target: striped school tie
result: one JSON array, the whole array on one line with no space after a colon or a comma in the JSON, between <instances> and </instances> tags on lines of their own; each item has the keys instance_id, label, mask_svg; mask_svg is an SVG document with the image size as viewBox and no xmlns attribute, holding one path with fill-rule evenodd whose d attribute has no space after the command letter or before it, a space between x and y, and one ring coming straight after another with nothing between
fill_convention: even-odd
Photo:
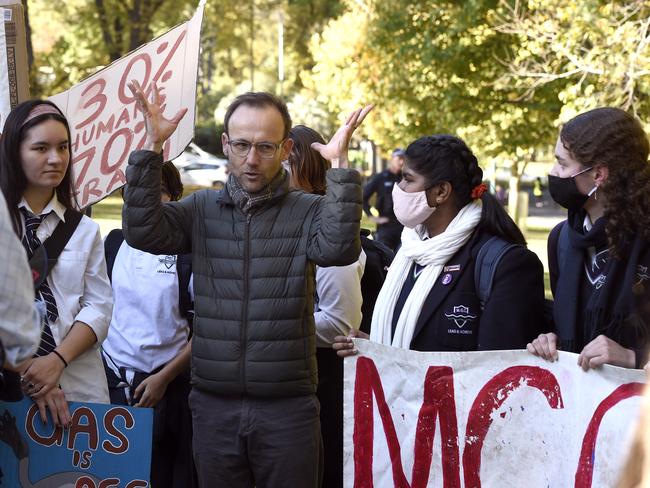
<instances>
[{"instance_id":1,"label":"striped school tie","mask_svg":"<svg viewBox=\"0 0 650 488\"><path fill-rule=\"evenodd\" d=\"M46 280L44 280L37 292L36 300L45 302L46 306L46 315L47 319L44 325L38 350L34 357L43 356L49 354L56 346L52 333L50 325L55 323L58 317L58 311L56 301ZM38 228L41 223L48 214L37 216L28 211L24 207L21 208L25 221L25 234L23 237L22 242L27 252L29 258L31 258L34 252L41 244L39 239L36 234Z\"/></svg>"}]
</instances>

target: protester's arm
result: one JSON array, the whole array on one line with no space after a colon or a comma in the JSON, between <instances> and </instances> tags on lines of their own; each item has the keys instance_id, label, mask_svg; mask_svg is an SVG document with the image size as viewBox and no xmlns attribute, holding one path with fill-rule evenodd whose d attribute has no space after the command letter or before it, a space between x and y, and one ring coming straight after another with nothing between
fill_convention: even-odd
<instances>
[{"instance_id":1,"label":"protester's arm","mask_svg":"<svg viewBox=\"0 0 650 488\"><path fill-rule=\"evenodd\" d=\"M352 264L358 257L361 249L360 240L361 198L360 176L356 171L348 169L348 146L354 130L360 125L373 106L369 106L354 111L326 145L315 143L311 147L332 162L332 168L327 173L327 194L320 201L311 226L308 250L308 257L319 266L342 266Z\"/></svg>"},{"instance_id":2,"label":"protester's arm","mask_svg":"<svg viewBox=\"0 0 650 488\"><path fill-rule=\"evenodd\" d=\"M362 320L361 308L362 304L361 283L361 277L363 273L363 264L359 261L347 266L323 268L319 267L316 274L316 287L318 298L318 310L314 314L316 329L317 347L330 347L337 335L347 335L351 329L358 329ZM365 260L365 255L361 256Z\"/></svg>"},{"instance_id":3,"label":"protester's arm","mask_svg":"<svg viewBox=\"0 0 650 488\"><path fill-rule=\"evenodd\" d=\"M140 383L134 393L134 398L138 400L135 406L153 408L162 399L168 386L177 376L190 367L191 355L191 340L181 352L178 356L164 366L162 370L155 374L151 375Z\"/></svg>"},{"instance_id":4,"label":"protester's arm","mask_svg":"<svg viewBox=\"0 0 650 488\"><path fill-rule=\"evenodd\" d=\"M181 109L172 119L167 119L163 116L160 96L156 84L152 83L152 100L148 101L138 82L130 82L129 87L134 94L139 109L144 114L146 129L146 137L143 150L131 153L126 173L127 184L124 191L123 228L126 241L130 246L155 254L179 254L191 252L191 232L194 196L189 197L178 202L161 203L160 198L161 176L163 159L161 153L163 144L174 132L188 109Z\"/></svg>"},{"instance_id":5,"label":"protester's arm","mask_svg":"<svg viewBox=\"0 0 650 488\"><path fill-rule=\"evenodd\" d=\"M128 244L137 249L154 254L182 254L191 252L191 239L195 194L176 202L161 203L160 193L163 158L160 153L142 150L131 153L126 171L127 184L124 193L124 203L122 212L124 237Z\"/></svg>"},{"instance_id":6,"label":"protester's arm","mask_svg":"<svg viewBox=\"0 0 650 488\"><path fill-rule=\"evenodd\" d=\"M0 191L0 249L3 249L3 263L0 267L0 339L5 350L5 356L7 365L14 368L22 361L32 356L38 347L41 330L41 316L34 304L34 287L25 251L13 230L4 197Z\"/></svg>"},{"instance_id":7,"label":"protester's arm","mask_svg":"<svg viewBox=\"0 0 650 488\"><path fill-rule=\"evenodd\" d=\"M57 346L55 352L30 360L23 371L23 376L25 385L34 384L26 391L34 398L39 398L58 386L64 368L96 344L101 344L107 335L112 313L112 289L107 276L103 247L98 225L84 217L84 224L92 224L94 231L92 246L88 251L88 260L83 271L84 290L80 300L80 308L74 319L73 325Z\"/></svg>"},{"instance_id":8,"label":"protester's arm","mask_svg":"<svg viewBox=\"0 0 650 488\"><path fill-rule=\"evenodd\" d=\"M349 163L348 156L348 149L351 138L355 130L360 126L367 115L375 106L371 104L352 112L326 145L316 142L311 144L312 149L318 151L323 157L331 162L332 168L348 168Z\"/></svg>"}]
</instances>

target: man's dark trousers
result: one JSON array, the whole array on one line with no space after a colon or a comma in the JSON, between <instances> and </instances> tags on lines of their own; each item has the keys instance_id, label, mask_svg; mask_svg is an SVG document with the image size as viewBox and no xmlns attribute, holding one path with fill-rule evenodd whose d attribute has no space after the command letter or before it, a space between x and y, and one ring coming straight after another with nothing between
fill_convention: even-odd
<instances>
[{"instance_id":1,"label":"man's dark trousers","mask_svg":"<svg viewBox=\"0 0 650 488\"><path fill-rule=\"evenodd\" d=\"M193 450L200 487L257 488L320 488L322 479L323 455L319 416L320 406L315 395L293 397L265 398L246 396L232 397L216 395L193 388L190 397L193 425L193 431L205 433L194 437Z\"/></svg>"}]
</instances>

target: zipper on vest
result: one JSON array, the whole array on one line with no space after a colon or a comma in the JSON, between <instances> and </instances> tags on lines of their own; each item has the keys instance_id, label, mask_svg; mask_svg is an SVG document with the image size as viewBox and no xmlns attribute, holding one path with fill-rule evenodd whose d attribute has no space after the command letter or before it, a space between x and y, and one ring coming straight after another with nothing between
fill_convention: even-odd
<instances>
[{"instance_id":1,"label":"zipper on vest","mask_svg":"<svg viewBox=\"0 0 650 488\"><path fill-rule=\"evenodd\" d=\"M242 317L241 338L240 338L242 350L242 389L244 394L247 394L246 379L246 362L247 340L248 311L249 289L249 261L250 245L249 238L252 215L249 213L247 216L244 238L244 295L242 305Z\"/></svg>"}]
</instances>

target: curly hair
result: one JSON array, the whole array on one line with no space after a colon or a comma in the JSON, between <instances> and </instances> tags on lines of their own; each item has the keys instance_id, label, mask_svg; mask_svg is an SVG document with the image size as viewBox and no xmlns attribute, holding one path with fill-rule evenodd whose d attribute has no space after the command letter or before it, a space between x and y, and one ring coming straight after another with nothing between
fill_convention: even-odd
<instances>
[{"instance_id":1,"label":"curly hair","mask_svg":"<svg viewBox=\"0 0 650 488\"><path fill-rule=\"evenodd\" d=\"M315 142L325 144L324 140L320 134L311 128L302 125L298 125L291 128L288 137L294 141L292 150L289 156L289 162L291 166L291 170L292 184L306 192L323 195L326 193L326 172L331 166L330 162L324 158L321 154L311 148L311 144Z\"/></svg>"},{"instance_id":2,"label":"curly hair","mask_svg":"<svg viewBox=\"0 0 650 488\"><path fill-rule=\"evenodd\" d=\"M428 188L446 181L451 185L456 206L459 210L472 201L472 190L482 183L483 177L483 172L476 157L463 140L453 135L432 135L419 138L408 146L406 150L406 163L411 170L425 178ZM490 234L501 237L510 242L526 246L525 238L519 229L492 194L485 192L481 198L483 206L482 216L479 226Z\"/></svg>"},{"instance_id":3,"label":"curly hair","mask_svg":"<svg viewBox=\"0 0 650 488\"><path fill-rule=\"evenodd\" d=\"M560 139L573 158L584 166L604 165L608 170L608 179L598 188L597 193L605 196L604 213L607 220L606 231L613 256L619 257L623 255L625 244L637 234L641 234L646 240L650 240L650 166L648 162L649 142L641 124L635 117L621 109L610 107L602 107L583 113L573 118L561 128Z\"/></svg>"}]
</instances>

